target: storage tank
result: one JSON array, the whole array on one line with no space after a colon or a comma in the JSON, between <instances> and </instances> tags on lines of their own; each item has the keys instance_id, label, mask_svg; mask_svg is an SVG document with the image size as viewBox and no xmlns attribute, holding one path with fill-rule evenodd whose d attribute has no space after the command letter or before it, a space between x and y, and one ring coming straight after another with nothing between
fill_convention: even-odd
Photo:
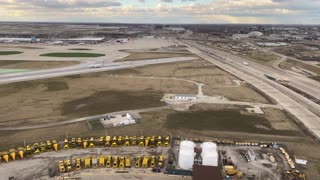
<instances>
[{"instance_id":1,"label":"storage tank","mask_svg":"<svg viewBox=\"0 0 320 180\"><path fill-rule=\"evenodd\" d=\"M194 161L194 157L195 155L194 150L195 144L191 141L182 141L180 144L179 156L178 161L179 167L186 170L190 170L192 168Z\"/></svg>"},{"instance_id":2,"label":"storage tank","mask_svg":"<svg viewBox=\"0 0 320 180\"><path fill-rule=\"evenodd\" d=\"M218 158L217 147L215 143L210 142L206 142L201 145L202 149L202 153L201 155L203 160L202 165L211 166L218 166Z\"/></svg>"}]
</instances>

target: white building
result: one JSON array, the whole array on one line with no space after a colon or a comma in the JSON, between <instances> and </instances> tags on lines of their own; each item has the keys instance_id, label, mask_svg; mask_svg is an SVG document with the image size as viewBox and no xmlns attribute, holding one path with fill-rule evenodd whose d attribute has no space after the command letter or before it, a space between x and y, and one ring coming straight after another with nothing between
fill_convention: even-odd
<instances>
[{"instance_id":1,"label":"white building","mask_svg":"<svg viewBox=\"0 0 320 180\"><path fill-rule=\"evenodd\" d=\"M194 163L194 159L195 155L194 149L195 145L194 142L190 141L182 141L180 144L179 154L178 163L179 167L186 170L190 170L192 167Z\"/></svg>"},{"instance_id":2,"label":"white building","mask_svg":"<svg viewBox=\"0 0 320 180\"><path fill-rule=\"evenodd\" d=\"M188 101L192 101L197 99L198 98L194 95L190 94L176 94L174 97L175 100Z\"/></svg>"},{"instance_id":3,"label":"white building","mask_svg":"<svg viewBox=\"0 0 320 180\"><path fill-rule=\"evenodd\" d=\"M218 166L218 158L217 145L214 143L210 142L206 142L201 145L202 149L202 155L201 153L202 159L202 165L211 166Z\"/></svg>"}]
</instances>

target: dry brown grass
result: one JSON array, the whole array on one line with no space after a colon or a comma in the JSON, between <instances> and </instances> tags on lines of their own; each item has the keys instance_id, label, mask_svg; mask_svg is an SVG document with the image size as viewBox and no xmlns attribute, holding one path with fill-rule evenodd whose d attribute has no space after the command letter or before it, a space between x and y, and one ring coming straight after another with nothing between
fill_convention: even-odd
<instances>
[{"instance_id":1,"label":"dry brown grass","mask_svg":"<svg viewBox=\"0 0 320 180\"><path fill-rule=\"evenodd\" d=\"M8 60L0 60L0 68L5 69L36 69L34 70L41 69L46 69L62 67L69 66L77 64L79 64L79 62L73 61L26 61Z\"/></svg>"},{"instance_id":2,"label":"dry brown grass","mask_svg":"<svg viewBox=\"0 0 320 180\"><path fill-rule=\"evenodd\" d=\"M184 57L186 56L191 57L195 56L192 54L187 52L183 53L175 53L157 52L138 52L124 51L131 54L130 55L122 59L116 61L116 62L131 61L143 60L152 59L167 58L180 57Z\"/></svg>"}]
</instances>

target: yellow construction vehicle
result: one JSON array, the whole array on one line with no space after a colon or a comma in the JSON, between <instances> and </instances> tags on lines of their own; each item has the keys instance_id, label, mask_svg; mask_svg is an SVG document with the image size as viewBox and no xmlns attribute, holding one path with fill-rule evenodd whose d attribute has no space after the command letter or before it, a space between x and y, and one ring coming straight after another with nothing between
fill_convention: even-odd
<instances>
[{"instance_id":1,"label":"yellow construction vehicle","mask_svg":"<svg viewBox=\"0 0 320 180\"><path fill-rule=\"evenodd\" d=\"M148 156L144 156L142 163L142 167L144 168L148 168L149 158Z\"/></svg>"},{"instance_id":2,"label":"yellow construction vehicle","mask_svg":"<svg viewBox=\"0 0 320 180\"><path fill-rule=\"evenodd\" d=\"M3 160L7 163L9 162L9 157L8 152L4 152L0 153L0 155L1 155Z\"/></svg>"},{"instance_id":3,"label":"yellow construction vehicle","mask_svg":"<svg viewBox=\"0 0 320 180\"><path fill-rule=\"evenodd\" d=\"M102 155L100 155L99 160L99 165L100 167L104 167L105 165L105 157Z\"/></svg>"},{"instance_id":4,"label":"yellow construction vehicle","mask_svg":"<svg viewBox=\"0 0 320 180\"><path fill-rule=\"evenodd\" d=\"M157 145L158 147L162 146L162 137L160 136L158 136L157 141Z\"/></svg>"},{"instance_id":5,"label":"yellow construction vehicle","mask_svg":"<svg viewBox=\"0 0 320 180\"><path fill-rule=\"evenodd\" d=\"M117 140L117 144L120 146L122 146L122 142L123 144L122 140L122 136L119 136Z\"/></svg>"},{"instance_id":6,"label":"yellow construction vehicle","mask_svg":"<svg viewBox=\"0 0 320 180\"><path fill-rule=\"evenodd\" d=\"M81 158L76 158L76 169L77 171L81 170Z\"/></svg>"},{"instance_id":7,"label":"yellow construction vehicle","mask_svg":"<svg viewBox=\"0 0 320 180\"><path fill-rule=\"evenodd\" d=\"M238 171L233 167L235 166L224 166L224 167L226 174L226 175L231 176L237 175L238 173Z\"/></svg>"},{"instance_id":8,"label":"yellow construction vehicle","mask_svg":"<svg viewBox=\"0 0 320 180\"><path fill-rule=\"evenodd\" d=\"M106 146L108 147L111 146L111 136L106 136L105 142L106 140L105 145Z\"/></svg>"},{"instance_id":9,"label":"yellow construction vehicle","mask_svg":"<svg viewBox=\"0 0 320 180\"><path fill-rule=\"evenodd\" d=\"M66 150L70 149L69 148L69 142L67 138L65 138L64 141L63 149Z\"/></svg>"},{"instance_id":10,"label":"yellow construction vehicle","mask_svg":"<svg viewBox=\"0 0 320 180\"><path fill-rule=\"evenodd\" d=\"M12 149L9 149L9 152L11 160L15 161L16 159L16 152L14 148L10 148Z\"/></svg>"},{"instance_id":11,"label":"yellow construction vehicle","mask_svg":"<svg viewBox=\"0 0 320 180\"><path fill-rule=\"evenodd\" d=\"M106 162L106 166L107 168L111 168L112 164L112 157L113 156L109 155L108 154Z\"/></svg>"},{"instance_id":12,"label":"yellow construction vehicle","mask_svg":"<svg viewBox=\"0 0 320 180\"><path fill-rule=\"evenodd\" d=\"M165 158L164 156L159 156L158 163L158 167L161 168L163 167Z\"/></svg>"},{"instance_id":13,"label":"yellow construction vehicle","mask_svg":"<svg viewBox=\"0 0 320 180\"><path fill-rule=\"evenodd\" d=\"M170 137L168 136L165 137L164 146L167 147L168 147L170 143Z\"/></svg>"},{"instance_id":14,"label":"yellow construction vehicle","mask_svg":"<svg viewBox=\"0 0 320 180\"><path fill-rule=\"evenodd\" d=\"M58 144L56 140L52 140L52 145L53 143L52 147L53 145L53 150L57 151L56 152L60 149L57 148L59 148Z\"/></svg>"},{"instance_id":15,"label":"yellow construction vehicle","mask_svg":"<svg viewBox=\"0 0 320 180\"><path fill-rule=\"evenodd\" d=\"M33 156L33 151L32 153L31 145L27 145L26 148L26 152L27 158L29 158Z\"/></svg>"},{"instance_id":16,"label":"yellow construction vehicle","mask_svg":"<svg viewBox=\"0 0 320 180\"><path fill-rule=\"evenodd\" d=\"M71 164L71 160L69 159L65 159L64 162L65 167L67 172L71 172L72 170Z\"/></svg>"},{"instance_id":17,"label":"yellow construction vehicle","mask_svg":"<svg viewBox=\"0 0 320 180\"><path fill-rule=\"evenodd\" d=\"M97 163L98 159L97 161L97 156L93 155L95 156L92 156L91 161L91 166L95 168L96 167L98 166L98 161Z\"/></svg>"},{"instance_id":18,"label":"yellow construction vehicle","mask_svg":"<svg viewBox=\"0 0 320 180\"><path fill-rule=\"evenodd\" d=\"M34 154L40 154L41 150L40 152L40 147L38 143L34 143L33 147L34 145Z\"/></svg>"},{"instance_id":19,"label":"yellow construction vehicle","mask_svg":"<svg viewBox=\"0 0 320 180\"><path fill-rule=\"evenodd\" d=\"M140 136L139 141L138 147L139 146L144 146L144 136Z\"/></svg>"},{"instance_id":20,"label":"yellow construction vehicle","mask_svg":"<svg viewBox=\"0 0 320 180\"><path fill-rule=\"evenodd\" d=\"M155 140L156 140L155 136L151 136L150 142L149 143L149 147L154 148L156 144L155 145Z\"/></svg>"},{"instance_id":21,"label":"yellow construction vehicle","mask_svg":"<svg viewBox=\"0 0 320 180\"><path fill-rule=\"evenodd\" d=\"M46 143L46 145L47 149L46 147L47 152L51 152L53 149L53 148L52 144L50 140L49 139Z\"/></svg>"},{"instance_id":22,"label":"yellow construction vehicle","mask_svg":"<svg viewBox=\"0 0 320 180\"><path fill-rule=\"evenodd\" d=\"M130 140L128 136L125 136L125 139L124 146L130 146Z\"/></svg>"},{"instance_id":23,"label":"yellow construction vehicle","mask_svg":"<svg viewBox=\"0 0 320 180\"><path fill-rule=\"evenodd\" d=\"M141 167L141 163L142 159L141 156L137 156L136 159L135 166L136 168L140 168Z\"/></svg>"},{"instance_id":24,"label":"yellow construction vehicle","mask_svg":"<svg viewBox=\"0 0 320 180\"><path fill-rule=\"evenodd\" d=\"M71 139L71 148L76 148L76 139L77 138L73 137Z\"/></svg>"},{"instance_id":25,"label":"yellow construction vehicle","mask_svg":"<svg viewBox=\"0 0 320 180\"><path fill-rule=\"evenodd\" d=\"M25 148L21 147L16 148L18 149L18 154L20 159L24 159L24 149Z\"/></svg>"},{"instance_id":26,"label":"yellow construction vehicle","mask_svg":"<svg viewBox=\"0 0 320 180\"><path fill-rule=\"evenodd\" d=\"M87 156L85 159L85 168L90 168L91 166L91 160L90 156Z\"/></svg>"},{"instance_id":27,"label":"yellow construction vehicle","mask_svg":"<svg viewBox=\"0 0 320 180\"><path fill-rule=\"evenodd\" d=\"M82 140L81 138L77 138L77 148L79 148L79 149L83 147Z\"/></svg>"},{"instance_id":28,"label":"yellow construction vehicle","mask_svg":"<svg viewBox=\"0 0 320 180\"><path fill-rule=\"evenodd\" d=\"M102 136L100 137L98 143L99 141L98 146L100 147L104 146L104 137Z\"/></svg>"},{"instance_id":29,"label":"yellow construction vehicle","mask_svg":"<svg viewBox=\"0 0 320 180\"><path fill-rule=\"evenodd\" d=\"M94 137L91 137L89 143L89 148L94 148L95 142Z\"/></svg>"},{"instance_id":30,"label":"yellow construction vehicle","mask_svg":"<svg viewBox=\"0 0 320 180\"><path fill-rule=\"evenodd\" d=\"M119 159L116 155L114 158L113 156L113 168L117 168L118 167L118 163Z\"/></svg>"},{"instance_id":31,"label":"yellow construction vehicle","mask_svg":"<svg viewBox=\"0 0 320 180\"><path fill-rule=\"evenodd\" d=\"M44 142L40 142L40 151L42 152L46 152L46 144Z\"/></svg>"},{"instance_id":32,"label":"yellow construction vehicle","mask_svg":"<svg viewBox=\"0 0 320 180\"><path fill-rule=\"evenodd\" d=\"M60 173L64 173L66 171L65 168L63 161L58 161L58 168Z\"/></svg>"},{"instance_id":33,"label":"yellow construction vehicle","mask_svg":"<svg viewBox=\"0 0 320 180\"><path fill-rule=\"evenodd\" d=\"M113 147L117 147L117 137L115 136L113 136L112 142L111 146Z\"/></svg>"},{"instance_id":34,"label":"yellow construction vehicle","mask_svg":"<svg viewBox=\"0 0 320 180\"><path fill-rule=\"evenodd\" d=\"M127 168L131 168L131 164L130 157L128 156L126 157L125 158L125 167Z\"/></svg>"},{"instance_id":35,"label":"yellow construction vehicle","mask_svg":"<svg viewBox=\"0 0 320 180\"><path fill-rule=\"evenodd\" d=\"M156 167L155 166L156 161L156 157L153 155L152 157L151 155L150 166L152 168Z\"/></svg>"},{"instance_id":36,"label":"yellow construction vehicle","mask_svg":"<svg viewBox=\"0 0 320 180\"><path fill-rule=\"evenodd\" d=\"M88 145L88 141L89 140L85 139L83 141L83 148L86 149Z\"/></svg>"},{"instance_id":37,"label":"yellow construction vehicle","mask_svg":"<svg viewBox=\"0 0 320 180\"><path fill-rule=\"evenodd\" d=\"M120 168L124 168L125 164L125 159L122 155L120 158L119 166Z\"/></svg>"},{"instance_id":38,"label":"yellow construction vehicle","mask_svg":"<svg viewBox=\"0 0 320 180\"><path fill-rule=\"evenodd\" d=\"M132 144L131 142L132 146L136 146L137 140L136 136L133 136L132 139Z\"/></svg>"},{"instance_id":39,"label":"yellow construction vehicle","mask_svg":"<svg viewBox=\"0 0 320 180\"><path fill-rule=\"evenodd\" d=\"M148 135L145 139L145 146L149 146L149 144L151 137L149 136Z\"/></svg>"}]
</instances>

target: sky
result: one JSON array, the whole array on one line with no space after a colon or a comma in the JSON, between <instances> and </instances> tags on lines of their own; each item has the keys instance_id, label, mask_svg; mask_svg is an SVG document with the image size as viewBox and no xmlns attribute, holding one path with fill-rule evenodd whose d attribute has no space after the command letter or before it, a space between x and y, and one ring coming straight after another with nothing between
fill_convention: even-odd
<instances>
[{"instance_id":1,"label":"sky","mask_svg":"<svg viewBox=\"0 0 320 180\"><path fill-rule=\"evenodd\" d=\"M156 24L160 23L169 24L219 24L223 23L260 24L320 24L320 0L0 0L0 21L22 21L45 22L93 22L116 23L151 23Z\"/></svg>"}]
</instances>

